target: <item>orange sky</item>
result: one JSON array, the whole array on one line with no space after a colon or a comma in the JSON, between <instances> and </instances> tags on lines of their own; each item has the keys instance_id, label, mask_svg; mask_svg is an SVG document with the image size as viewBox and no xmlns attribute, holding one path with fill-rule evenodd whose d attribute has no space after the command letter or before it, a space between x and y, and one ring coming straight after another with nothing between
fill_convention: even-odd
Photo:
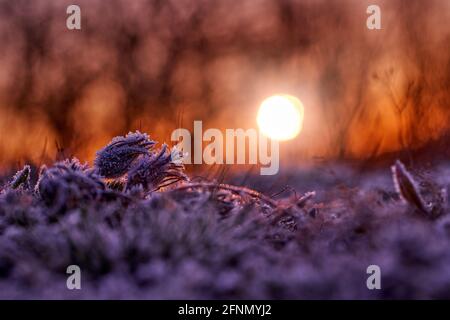
<instances>
[{"instance_id":1,"label":"orange sky","mask_svg":"<svg viewBox=\"0 0 450 320\"><path fill-rule=\"evenodd\" d=\"M450 112L450 2L445 0L422 1L300 0L260 0L78 1L82 11L82 31L68 31L65 25L66 8L72 1L42 1L34 2L0 1L0 167L5 167L26 161L40 162L55 158L56 142L81 159L92 160L96 150L116 135L140 128L160 140L168 141L171 131L181 124L190 130L194 120L203 120L205 128L256 128L256 112L262 100L273 94L284 93L299 97L305 106L304 132L297 138L281 147L290 156L365 157L376 150L380 153L421 145L447 131ZM366 28L366 6L376 2L382 9L382 30L372 32Z\"/></svg>"}]
</instances>

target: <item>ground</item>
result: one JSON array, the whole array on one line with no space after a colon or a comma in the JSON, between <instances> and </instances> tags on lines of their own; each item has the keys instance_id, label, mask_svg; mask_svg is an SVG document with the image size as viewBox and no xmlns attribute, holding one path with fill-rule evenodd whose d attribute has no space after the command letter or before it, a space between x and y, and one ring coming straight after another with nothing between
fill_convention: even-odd
<instances>
[{"instance_id":1,"label":"ground","mask_svg":"<svg viewBox=\"0 0 450 320\"><path fill-rule=\"evenodd\" d=\"M174 189L144 195L138 190L126 193L112 192L102 196L68 199L64 207L56 209L41 199L32 187L12 188L5 183L0 196L0 298L71 298L168 299L369 299L450 298L450 217L445 206L437 217L430 218L412 205L404 202L395 190L389 166L361 171L350 165L325 164L296 170L286 168L273 191L269 191L269 178L254 176L247 179L246 186L265 192L271 199L248 194L245 190L239 193L220 188L203 187ZM447 188L450 182L449 167L437 166L412 172L426 201L433 201L433 190ZM78 265L82 271L81 290L68 290L66 269L70 265ZM381 270L381 290L369 290L366 285L368 265L378 265ZM273 195L283 184L291 187L278 195ZM308 199L302 198L308 191L315 191ZM239 179L230 177L230 181L238 184Z\"/></svg>"}]
</instances>

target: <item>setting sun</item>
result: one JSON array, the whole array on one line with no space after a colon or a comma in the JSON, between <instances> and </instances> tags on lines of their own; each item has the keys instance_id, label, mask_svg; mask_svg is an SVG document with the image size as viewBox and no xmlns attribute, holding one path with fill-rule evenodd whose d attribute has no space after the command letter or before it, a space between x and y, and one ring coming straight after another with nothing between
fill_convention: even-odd
<instances>
[{"instance_id":1,"label":"setting sun","mask_svg":"<svg viewBox=\"0 0 450 320\"><path fill-rule=\"evenodd\" d=\"M272 139L280 141L294 139L300 132L302 128L304 109L300 100L293 96L287 95L274 95L264 100L259 109L257 117L257 123L262 134Z\"/></svg>"}]
</instances>

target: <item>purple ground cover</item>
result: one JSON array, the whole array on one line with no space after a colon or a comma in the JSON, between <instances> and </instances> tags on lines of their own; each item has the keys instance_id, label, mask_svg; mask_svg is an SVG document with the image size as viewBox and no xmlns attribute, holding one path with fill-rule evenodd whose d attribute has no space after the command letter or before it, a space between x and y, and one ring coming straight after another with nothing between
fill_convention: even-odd
<instances>
[{"instance_id":1,"label":"purple ground cover","mask_svg":"<svg viewBox=\"0 0 450 320\"><path fill-rule=\"evenodd\" d=\"M170 162L170 150L166 147L159 148L145 135L137 132L114 140L99 152L92 168L72 159L41 168L38 180L30 178L35 168L26 167L3 183L0 193L0 298L149 299L337 299L450 298L450 220L446 204L449 170L444 165L431 171L419 170L409 173L400 163L394 167L394 181L389 167L360 174L348 167L321 166L303 171L287 169L293 188L298 191L275 196L265 195L252 189L206 181L189 181L181 166ZM82 290L66 289L66 267L74 264L80 266L82 274ZM367 290L367 267L373 264L381 266L382 290ZM265 183L261 177L251 177L246 186L261 190Z\"/></svg>"}]
</instances>

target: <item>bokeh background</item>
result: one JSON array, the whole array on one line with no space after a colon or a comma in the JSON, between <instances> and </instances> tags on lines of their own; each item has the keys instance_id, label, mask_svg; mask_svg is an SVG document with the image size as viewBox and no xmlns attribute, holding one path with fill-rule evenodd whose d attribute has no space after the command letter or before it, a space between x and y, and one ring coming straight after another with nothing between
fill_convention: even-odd
<instances>
[{"instance_id":1,"label":"bokeh background","mask_svg":"<svg viewBox=\"0 0 450 320\"><path fill-rule=\"evenodd\" d=\"M365 159L404 149L415 149L447 136L450 116L450 1L446 0L199 0L104 0L50 1L0 0L0 168L5 169L26 162L41 163L54 159L58 152L69 153L83 160L92 160L96 151L113 137L139 128L160 141L169 141L170 133L178 127L192 128L193 120L202 120L205 128L256 128L256 110L263 99L275 93L287 93L298 97L305 106L304 132L296 139L282 144L282 156L295 164L301 159L324 158L348 158ZM66 29L66 9L71 3L81 6L82 31ZM368 4L378 4L382 11L382 30L370 31L366 26Z\"/></svg>"}]
</instances>

